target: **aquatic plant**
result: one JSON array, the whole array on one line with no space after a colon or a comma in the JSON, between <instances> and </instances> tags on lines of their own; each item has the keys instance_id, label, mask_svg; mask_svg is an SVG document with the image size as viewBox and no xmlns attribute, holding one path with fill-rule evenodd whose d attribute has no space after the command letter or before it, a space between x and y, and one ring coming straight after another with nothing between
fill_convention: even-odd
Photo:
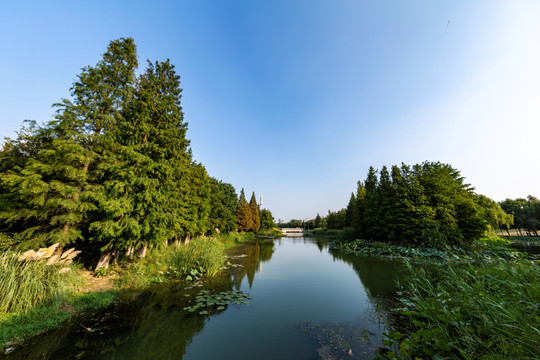
<instances>
[{"instance_id":1,"label":"aquatic plant","mask_svg":"<svg viewBox=\"0 0 540 360\"><path fill-rule=\"evenodd\" d=\"M190 300L191 305L186 306L182 309L192 313L200 310L198 315L205 315L215 311L224 310L228 305L233 304L241 305L242 304L248 304L251 296L239 290L225 291L216 294L212 294L207 290L201 290L194 298L193 300ZM192 297L192 294L185 294L186 297Z\"/></svg>"},{"instance_id":2,"label":"aquatic plant","mask_svg":"<svg viewBox=\"0 0 540 360\"><path fill-rule=\"evenodd\" d=\"M185 275L188 280L192 279L194 276L201 275L213 276L218 273L221 268L225 264L225 260L223 256L224 246L222 242L212 237L201 237L190 242L189 245L181 247L170 256L169 265L181 274Z\"/></svg>"},{"instance_id":3,"label":"aquatic plant","mask_svg":"<svg viewBox=\"0 0 540 360\"><path fill-rule=\"evenodd\" d=\"M490 241L485 238L475 242L467 249L455 246L446 246L441 248L420 247L416 247L380 242L361 240L357 240L346 243L342 243L334 241L330 243L330 248L339 249L347 253L363 255L411 258L420 258L440 260L464 261L479 260L492 260L500 258L511 260L527 258L535 259L537 256L525 254L508 247L504 242L500 242L496 240Z\"/></svg>"},{"instance_id":4,"label":"aquatic plant","mask_svg":"<svg viewBox=\"0 0 540 360\"><path fill-rule=\"evenodd\" d=\"M429 270L413 267L409 263L409 275L401 285L400 300L402 306L398 311L405 325L404 329L395 329L387 334L386 344L399 344L399 354L395 354L390 358L434 357L456 359L529 359L540 358L540 267L532 262L526 261L512 262L499 261L495 262L470 264L453 264L445 268L435 267Z\"/></svg>"}]
</instances>

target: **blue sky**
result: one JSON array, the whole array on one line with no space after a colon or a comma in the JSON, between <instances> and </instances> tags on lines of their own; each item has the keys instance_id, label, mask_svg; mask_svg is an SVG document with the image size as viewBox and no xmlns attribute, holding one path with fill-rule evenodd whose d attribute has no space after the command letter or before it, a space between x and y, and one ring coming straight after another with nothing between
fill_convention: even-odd
<instances>
[{"instance_id":1,"label":"blue sky","mask_svg":"<svg viewBox=\"0 0 540 360\"><path fill-rule=\"evenodd\" d=\"M204 164L212 176L264 197L264 206L272 211L276 219L310 218L345 206L358 180L364 180L370 165L380 169L384 165L438 160L455 166L479 192L497 200L540 194L539 138L540 124L540 1L350 1L346 0L198 1L23 1L0 3L0 137L12 136L26 118L44 122L53 116L52 104L69 95L69 89L81 67L96 64L110 40L122 37L134 37L142 66L146 59L159 60L171 59L182 79L183 105L195 159Z\"/></svg>"}]
</instances>

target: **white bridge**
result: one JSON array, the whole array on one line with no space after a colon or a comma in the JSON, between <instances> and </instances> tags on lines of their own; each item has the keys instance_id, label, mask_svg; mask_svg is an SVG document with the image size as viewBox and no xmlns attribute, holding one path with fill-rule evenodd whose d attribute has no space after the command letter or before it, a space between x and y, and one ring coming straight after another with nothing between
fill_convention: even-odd
<instances>
[{"instance_id":1,"label":"white bridge","mask_svg":"<svg viewBox=\"0 0 540 360\"><path fill-rule=\"evenodd\" d=\"M281 230L284 236L303 236L303 229L301 228L282 228Z\"/></svg>"}]
</instances>

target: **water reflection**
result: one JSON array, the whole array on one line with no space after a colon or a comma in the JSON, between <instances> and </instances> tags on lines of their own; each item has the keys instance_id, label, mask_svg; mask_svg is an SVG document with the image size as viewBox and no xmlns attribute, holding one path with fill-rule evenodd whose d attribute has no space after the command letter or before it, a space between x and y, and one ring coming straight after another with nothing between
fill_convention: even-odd
<instances>
[{"instance_id":1,"label":"water reflection","mask_svg":"<svg viewBox=\"0 0 540 360\"><path fill-rule=\"evenodd\" d=\"M351 358L369 358L380 340L384 326L373 317L378 315L373 298L389 295L393 290L395 279L403 272L400 262L352 256L328 249L327 241L323 239L299 238L288 238L274 241L259 241L249 245L234 248L229 259L234 265L224 275L211 279L201 287L193 286L184 290L183 284L157 285L145 291L128 294L122 303L92 316L77 319L63 328L38 337L9 355L10 359L204 359L210 358L259 359L291 358L298 359L317 359L323 339L313 326L320 324L333 332L360 331L352 335L364 334L366 355L360 352ZM213 293L234 290L247 291L254 297L250 305L232 306L211 315L190 314L181 309L187 304L186 292L195 296L203 288ZM301 330L301 324L310 323L311 339Z\"/></svg>"}]
</instances>

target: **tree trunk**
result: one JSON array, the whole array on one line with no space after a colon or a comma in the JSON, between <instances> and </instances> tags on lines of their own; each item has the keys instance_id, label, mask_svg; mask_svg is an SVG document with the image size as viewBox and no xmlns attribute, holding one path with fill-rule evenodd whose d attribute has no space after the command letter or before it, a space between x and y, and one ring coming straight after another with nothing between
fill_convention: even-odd
<instances>
[{"instance_id":1,"label":"tree trunk","mask_svg":"<svg viewBox=\"0 0 540 360\"><path fill-rule=\"evenodd\" d=\"M139 250L139 255L137 256L141 259L142 259L146 256L147 250L147 245L143 245Z\"/></svg>"},{"instance_id":2,"label":"tree trunk","mask_svg":"<svg viewBox=\"0 0 540 360\"><path fill-rule=\"evenodd\" d=\"M165 239L164 243L165 247L168 247L168 239Z\"/></svg>"},{"instance_id":3,"label":"tree trunk","mask_svg":"<svg viewBox=\"0 0 540 360\"><path fill-rule=\"evenodd\" d=\"M96 266L95 271L97 271L102 268L108 269L109 263L112 257L113 252L109 250L107 250L101 254L100 260L98 262Z\"/></svg>"},{"instance_id":4,"label":"tree trunk","mask_svg":"<svg viewBox=\"0 0 540 360\"><path fill-rule=\"evenodd\" d=\"M113 252L114 258L112 262L113 265L117 264L119 259L120 253L120 251L118 250Z\"/></svg>"},{"instance_id":5,"label":"tree trunk","mask_svg":"<svg viewBox=\"0 0 540 360\"><path fill-rule=\"evenodd\" d=\"M184 244L187 245L189 244L190 240L190 236L188 235L186 235L186 237L184 241Z\"/></svg>"},{"instance_id":6,"label":"tree trunk","mask_svg":"<svg viewBox=\"0 0 540 360\"><path fill-rule=\"evenodd\" d=\"M509 230L510 229L506 229L506 231L509 237L510 235L511 237Z\"/></svg>"},{"instance_id":7,"label":"tree trunk","mask_svg":"<svg viewBox=\"0 0 540 360\"><path fill-rule=\"evenodd\" d=\"M129 257L129 259L132 259L134 251L134 248L132 247L128 247L128 249L126 251L126 257Z\"/></svg>"},{"instance_id":8,"label":"tree trunk","mask_svg":"<svg viewBox=\"0 0 540 360\"><path fill-rule=\"evenodd\" d=\"M175 237L175 239L174 244L176 248L180 248L181 246L181 240L177 237Z\"/></svg>"}]
</instances>

